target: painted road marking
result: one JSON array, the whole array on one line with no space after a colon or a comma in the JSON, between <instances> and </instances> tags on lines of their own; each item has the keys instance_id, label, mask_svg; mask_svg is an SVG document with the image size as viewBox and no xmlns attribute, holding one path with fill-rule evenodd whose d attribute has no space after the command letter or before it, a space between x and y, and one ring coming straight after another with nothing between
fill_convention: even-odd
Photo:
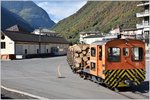
<instances>
[{"instance_id":1,"label":"painted road marking","mask_svg":"<svg viewBox=\"0 0 150 100\"><path fill-rule=\"evenodd\" d=\"M57 69L58 73L58 78L61 78L62 77L60 71L60 63L57 68L58 70Z\"/></svg>"},{"instance_id":2,"label":"painted road marking","mask_svg":"<svg viewBox=\"0 0 150 100\"><path fill-rule=\"evenodd\" d=\"M6 86L1 86L1 88L2 88L9 91L21 94L35 98L43 100L50 100L50 99L43 97L35 95L25 92L13 89L5 87Z\"/></svg>"}]
</instances>

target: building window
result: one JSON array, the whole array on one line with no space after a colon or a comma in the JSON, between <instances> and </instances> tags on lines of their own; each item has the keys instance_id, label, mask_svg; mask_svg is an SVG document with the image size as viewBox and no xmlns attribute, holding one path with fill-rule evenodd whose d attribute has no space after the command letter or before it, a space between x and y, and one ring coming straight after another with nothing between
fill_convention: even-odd
<instances>
[{"instance_id":1,"label":"building window","mask_svg":"<svg viewBox=\"0 0 150 100\"><path fill-rule=\"evenodd\" d=\"M91 70L95 70L96 68L96 64L92 62L91 63Z\"/></svg>"},{"instance_id":2,"label":"building window","mask_svg":"<svg viewBox=\"0 0 150 100\"><path fill-rule=\"evenodd\" d=\"M143 48L139 47L135 47L131 49L131 57L132 61L139 61L143 59Z\"/></svg>"},{"instance_id":3,"label":"building window","mask_svg":"<svg viewBox=\"0 0 150 100\"><path fill-rule=\"evenodd\" d=\"M25 54L27 54L27 49L25 49Z\"/></svg>"},{"instance_id":4,"label":"building window","mask_svg":"<svg viewBox=\"0 0 150 100\"><path fill-rule=\"evenodd\" d=\"M123 48L123 56L128 56L129 54L129 49L127 48Z\"/></svg>"},{"instance_id":5,"label":"building window","mask_svg":"<svg viewBox=\"0 0 150 100\"><path fill-rule=\"evenodd\" d=\"M1 39L4 40L5 38L5 36L3 35L1 35Z\"/></svg>"},{"instance_id":6,"label":"building window","mask_svg":"<svg viewBox=\"0 0 150 100\"><path fill-rule=\"evenodd\" d=\"M120 48L114 47L109 47L108 50L108 61L113 62L119 62L120 60Z\"/></svg>"},{"instance_id":7,"label":"building window","mask_svg":"<svg viewBox=\"0 0 150 100\"><path fill-rule=\"evenodd\" d=\"M91 56L94 57L96 56L96 50L93 46L91 49Z\"/></svg>"},{"instance_id":8,"label":"building window","mask_svg":"<svg viewBox=\"0 0 150 100\"><path fill-rule=\"evenodd\" d=\"M6 43L5 42L1 42L1 49L5 49L6 47Z\"/></svg>"}]
</instances>

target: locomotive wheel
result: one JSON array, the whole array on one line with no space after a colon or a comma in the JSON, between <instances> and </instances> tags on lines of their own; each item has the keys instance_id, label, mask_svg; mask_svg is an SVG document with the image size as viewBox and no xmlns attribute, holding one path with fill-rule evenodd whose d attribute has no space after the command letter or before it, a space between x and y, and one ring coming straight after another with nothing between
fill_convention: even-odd
<instances>
[{"instance_id":1,"label":"locomotive wheel","mask_svg":"<svg viewBox=\"0 0 150 100\"><path fill-rule=\"evenodd\" d=\"M83 78L84 76L82 72L78 74L81 76L79 77Z\"/></svg>"},{"instance_id":2,"label":"locomotive wheel","mask_svg":"<svg viewBox=\"0 0 150 100\"><path fill-rule=\"evenodd\" d=\"M91 80L92 78L92 76L90 75L88 75L88 79Z\"/></svg>"},{"instance_id":3,"label":"locomotive wheel","mask_svg":"<svg viewBox=\"0 0 150 100\"><path fill-rule=\"evenodd\" d=\"M99 84L103 84L104 83L103 79L99 78L97 78L97 81L101 83Z\"/></svg>"},{"instance_id":4,"label":"locomotive wheel","mask_svg":"<svg viewBox=\"0 0 150 100\"><path fill-rule=\"evenodd\" d=\"M85 74L83 74L84 81L85 80L87 79L87 75Z\"/></svg>"},{"instance_id":5,"label":"locomotive wheel","mask_svg":"<svg viewBox=\"0 0 150 100\"><path fill-rule=\"evenodd\" d=\"M76 73L75 69L73 69L72 72L75 73Z\"/></svg>"},{"instance_id":6,"label":"locomotive wheel","mask_svg":"<svg viewBox=\"0 0 150 100\"><path fill-rule=\"evenodd\" d=\"M114 91L118 93L119 91L119 89L115 87L114 90Z\"/></svg>"}]
</instances>

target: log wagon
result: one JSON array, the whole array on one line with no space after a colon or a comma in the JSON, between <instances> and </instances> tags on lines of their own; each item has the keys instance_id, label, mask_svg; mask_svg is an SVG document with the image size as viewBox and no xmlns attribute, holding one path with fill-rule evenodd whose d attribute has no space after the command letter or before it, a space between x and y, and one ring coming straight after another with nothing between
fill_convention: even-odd
<instances>
[{"instance_id":1,"label":"log wagon","mask_svg":"<svg viewBox=\"0 0 150 100\"><path fill-rule=\"evenodd\" d=\"M145 66L145 43L139 40L131 39L115 39L113 40L96 42L87 46L85 51L87 53L83 53L84 50L82 49L83 45L81 46L77 45L70 47L68 51L67 58L69 64L74 72L78 73L80 76L86 79L92 79L93 76L100 84L104 84L108 87L112 89L115 89L119 87L124 87L137 86L141 84L145 79L145 73L146 75ZM79 48L80 47L81 50L78 50ZM77 58L81 58L82 59L77 59ZM80 46L79 47L75 47L78 46Z\"/></svg>"}]
</instances>

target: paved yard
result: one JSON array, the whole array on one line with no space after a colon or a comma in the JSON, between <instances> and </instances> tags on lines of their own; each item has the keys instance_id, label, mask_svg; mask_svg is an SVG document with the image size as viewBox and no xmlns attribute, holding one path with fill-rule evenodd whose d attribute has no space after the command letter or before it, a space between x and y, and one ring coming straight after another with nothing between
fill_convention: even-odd
<instances>
[{"instance_id":1,"label":"paved yard","mask_svg":"<svg viewBox=\"0 0 150 100\"><path fill-rule=\"evenodd\" d=\"M104 87L90 81L81 79L78 75L72 73L71 69L70 68L67 63L65 55L61 57L45 58L26 59L22 60L2 61L1 69L2 71L1 77L2 85L6 87L26 92L35 95L51 99L64 99L62 98L68 99L66 98L73 99L120 99L127 98ZM61 75L65 78L58 78L58 67L59 67Z\"/></svg>"}]
</instances>

